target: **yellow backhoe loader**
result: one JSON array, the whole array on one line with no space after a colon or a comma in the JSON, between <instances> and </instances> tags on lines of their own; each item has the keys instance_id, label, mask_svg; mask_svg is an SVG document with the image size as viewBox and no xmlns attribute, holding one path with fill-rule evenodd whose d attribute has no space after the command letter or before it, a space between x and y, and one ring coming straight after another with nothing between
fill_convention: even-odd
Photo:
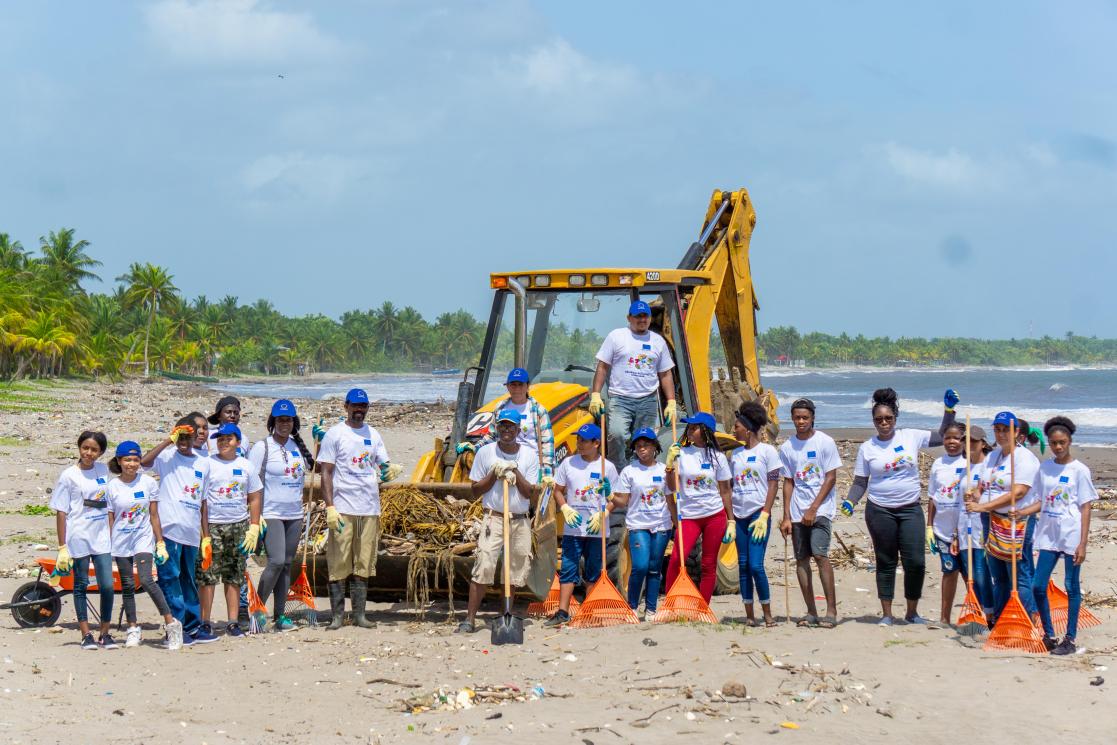
<instances>
[{"instance_id":1,"label":"yellow backhoe loader","mask_svg":"<svg viewBox=\"0 0 1117 745\"><path fill-rule=\"evenodd\" d=\"M456 443L479 440L488 430L495 410L507 396L502 383L511 367L525 367L531 376L530 395L548 409L554 430L555 464L574 450L576 429L592 419L586 409L595 365L595 354L605 334L626 324L627 308L633 300L642 299L653 307L653 327L667 339L676 363L676 398L682 411L712 411L722 431L732 427L734 409L744 400L759 400L767 407L772 423L767 437L774 442L777 431L776 397L762 386L756 354L756 311L759 307L752 283L748 252L756 215L746 189L713 192L698 238L674 269L638 267L497 272L489 278L495 296L478 364L466 370L458 389L452 431L434 441L433 449L419 459L410 485L432 493L469 498L470 453L457 454ZM555 570L558 533L552 500L535 515L535 555L527 593L540 599L548 592ZM728 372L720 371L715 380L710 360L711 333L716 319ZM459 557L461 576L467 576L470 557ZM669 427L659 433L665 446L671 437ZM618 551L611 545L610 566ZM624 515L613 515L622 528Z\"/></svg>"}]
</instances>

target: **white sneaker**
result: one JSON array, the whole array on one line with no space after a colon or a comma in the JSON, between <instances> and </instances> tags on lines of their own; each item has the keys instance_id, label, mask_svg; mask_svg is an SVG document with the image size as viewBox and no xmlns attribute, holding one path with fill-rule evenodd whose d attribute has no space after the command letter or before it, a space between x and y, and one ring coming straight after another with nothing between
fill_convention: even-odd
<instances>
[{"instance_id":1,"label":"white sneaker","mask_svg":"<svg viewBox=\"0 0 1117 745\"><path fill-rule=\"evenodd\" d=\"M164 646L169 650L178 650L182 648L183 642L183 630L181 622L176 619L164 626L166 637L164 641Z\"/></svg>"},{"instance_id":2,"label":"white sneaker","mask_svg":"<svg viewBox=\"0 0 1117 745\"><path fill-rule=\"evenodd\" d=\"M141 628L137 625L128 627L126 634L125 648L130 648L137 647L141 644L142 633Z\"/></svg>"},{"instance_id":3,"label":"white sneaker","mask_svg":"<svg viewBox=\"0 0 1117 745\"><path fill-rule=\"evenodd\" d=\"M644 621L650 623L654 623L657 613L654 611L650 612L646 612L644 616Z\"/></svg>"}]
</instances>

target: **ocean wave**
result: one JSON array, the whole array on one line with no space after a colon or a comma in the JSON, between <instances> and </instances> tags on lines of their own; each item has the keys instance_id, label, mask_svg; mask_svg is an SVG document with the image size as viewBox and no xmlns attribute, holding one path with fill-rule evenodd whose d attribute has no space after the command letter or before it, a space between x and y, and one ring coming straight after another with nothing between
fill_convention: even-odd
<instances>
[{"instance_id":1,"label":"ocean wave","mask_svg":"<svg viewBox=\"0 0 1117 745\"><path fill-rule=\"evenodd\" d=\"M1077 425L1095 428L1117 429L1117 408L1105 407L1044 409L1036 408L1014 408L1010 410L1034 426L1039 426L1050 417L1060 414L1070 417ZM910 413L937 419L941 418L943 410L942 401L903 399L901 403L901 413ZM977 423L989 422L999 412L1005 410L1005 406L959 405L957 409L958 419L963 420L967 414ZM868 409L871 405L871 400L866 400L862 408Z\"/></svg>"}]
</instances>

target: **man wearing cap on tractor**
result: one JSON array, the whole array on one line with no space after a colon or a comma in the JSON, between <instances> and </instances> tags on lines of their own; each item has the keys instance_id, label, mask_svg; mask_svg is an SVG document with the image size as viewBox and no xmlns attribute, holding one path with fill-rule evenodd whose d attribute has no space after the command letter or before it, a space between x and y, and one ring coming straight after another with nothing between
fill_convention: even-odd
<instances>
[{"instance_id":1,"label":"man wearing cap on tractor","mask_svg":"<svg viewBox=\"0 0 1117 745\"><path fill-rule=\"evenodd\" d=\"M570 621L569 607L574 588L579 578L580 560L584 559L584 580L589 587L599 579L602 569L601 535L603 530L608 535L609 515L612 511L612 484L617 481L617 471L612 462L606 460L603 473L600 447L602 434L600 427L594 424L584 424L577 432L577 452L564 460L556 471L554 498L565 524L562 540L562 560L560 572L560 596L558 609L543 625L549 627L560 626Z\"/></svg>"},{"instance_id":2,"label":"man wearing cap on tractor","mask_svg":"<svg viewBox=\"0 0 1117 745\"><path fill-rule=\"evenodd\" d=\"M497 415L504 410L514 410L521 415L520 431L516 441L533 450L538 456L541 452L541 473L540 482L544 488L554 484L554 437L550 418L546 409L535 399L529 395L530 378L525 368L514 368L509 373L505 384L510 396L497 407ZM456 448L458 454L468 451L474 452L497 439L494 425L486 436L475 445L469 442L459 443Z\"/></svg>"},{"instance_id":3,"label":"man wearing cap on tractor","mask_svg":"<svg viewBox=\"0 0 1117 745\"><path fill-rule=\"evenodd\" d=\"M371 629L376 625L365 616L368 577L375 576L381 512L379 483L394 480L403 469L391 463L383 441L378 432L365 422L369 406L367 392L355 387L347 393L345 400L346 419L330 428L322 438L318 460L321 469L322 493L327 508L329 592L332 613L331 630L341 628L344 613L345 583L351 575L350 594L355 625Z\"/></svg>"},{"instance_id":4,"label":"man wearing cap on tractor","mask_svg":"<svg viewBox=\"0 0 1117 745\"><path fill-rule=\"evenodd\" d=\"M607 454L617 468L623 468L627 461L626 453L633 432L646 427L656 429L660 425L658 392L661 388L666 401L663 412L664 423L669 424L677 417L673 371L675 366L666 342L662 336L650 330L651 308L646 302L638 300L630 304L627 327L614 330L608 334L596 356L598 362L592 386L589 411L597 419L604 410L607 414ZM607 378L609 397L607 408L600 393Z\"/></svg>"},{"instance_id":5,"label":"man wearing cap on tractor","mask_svg":"<svg viewBox=\"0 0 1117 745\"><path fill-rule=\"evenodd\" d=\"M513 409L503 409L497 415L495 425L498 441L482 446L477 452L470 473L472 495L481 497L484 513L471 576L467 616L457 629L458 633L472 633L476 630L475 617L487 588L493 584L503 549L503 525L504 489L507 484L509 492L510 530L510 576L512 585L521 586L526 583L530 567L532 532L529 518L537 496L535 486L538 478L539 462L536 450L520 443L521 415Z\"/></svg>"}]
</instances>

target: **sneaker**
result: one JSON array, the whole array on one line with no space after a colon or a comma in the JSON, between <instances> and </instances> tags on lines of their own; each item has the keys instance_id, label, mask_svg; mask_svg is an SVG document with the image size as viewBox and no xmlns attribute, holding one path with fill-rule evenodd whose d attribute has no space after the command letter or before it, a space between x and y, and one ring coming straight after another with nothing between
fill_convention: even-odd
<instances>
[{"instance_id":1,"label":"sneaker","mask_svg":"<svg viewBox=\"0 0 1117 745\"><path fill-rule=\"evenodd\" d=\"M1045 648L1048 652L1052 652L1059 644L1055 638L1045 635L1043 636L1042 642Z\"/></svg>"},{"instance_id":2,"label":"sneaker","mask_svg":"<svg viewBox=\"0 0 1117 745\"><path fill-rule=\"evenodd\" d=\"M182 647L189 647L195 644L195 639L193 635L184 631L182 633Z\"/></svg>"},{"instance_id":3,"label":"sneaker","mask_svg":"<svg viewBox=\"0 0 1117 745\"><path fill-rule=\"evenodd\" d=\"M291 619L284 615L282 615L273 622L273 631L278 632L282 632L295 630L297 626Z\"/></svg>"},{"instance_id":4,"label":"sneaker","mask_svg":"<svg viewBox=\"0 0 1117 745\"><path fill-rule=\"evenodd\" d=\"M905 621L909 624L920 625L927 625L927 620L917 614L909 617L905 617Z\"/></svg>"},{"instance_id":5,"label":"sneaker","mask_svg":"<svg viewBox=\"0 0 1117 745\"><path fill-rule=\"evenodd\" d=\"M84 650L97 650L101 649L100 645L95 640L91 632L82 637L81 648Z\"/></svg>"},{"instance_id":6,"label":"sneaker","mask_svg":"<svg viewBox=\"0 0 1117 745\"><path fill-rule=\"evenodd\" d=\"M182 647L184 642L182 624L176 619L164 626L165 636L163 646L169 650L177 650Z\"/></svg>"},{"instance_id":7,"label":"sneaker","mask_svg":"<svg viewBox=\"0 0 1117 745\"><path fill-rule=\"evenodd\" d=\"M226 636L235 637L242 637L246 635L238 623L232 622L226 625L225 632Z\"/></svg>"},{"instance_id":8,"label":"sneaker","mask_svg":"<svg viewBox=\"0 0 1117 745\"><path fill-rule=\"evenodd\" d=\"M1075 654L1077 650L1074 640L1068 637L1064 637L1062 641L1057 646L1050 650L1050 654L1058 656Z\"/></svg>"},{"instance_id":9,"label":"sneaker","mask_svg":"<svg viewBox=\"0 0 1117 745\"><path fill-rule=\"evenodd\" d=\"M457 628L455 633L472 634L478 629L474 621L466 620L460 623Z\"/></svg>"},{"instance_id":10,"label":"sneaker","mask_svg":"<svg viewBox=\"0 0 1117 745\"><path fill-rule=\"evenodd\" d=\"M118 648L117 644L110 634L107 633L100 636L99 643L102 648L108 650L114 650Z\"/></svg>"},{"instance_id":11,"label":"sneaker","mask_svg":"<svg viewBox=\"0 0 1117 745\"><path fill-rule=\"evenodd\" d=\"M893 616L882 616L879 620L877 625L883 627L889 627L893 626L894 620Z\"/></svg>"},{"instance_id":12,"label":"sneaker","mask_svg":"<svg viewBox=\"0 0 1117 745\"><path fill-rule=\"evenodd\" d=\"M204 626L198 629L192 636L192 643L205 644L217 641L218 637L207 631Z\"/></svg>"},{"instance_id":13,"label":"sneaker","mask_svg":"<svg viewBox=\"0 0 1117 745\"><path fill-rule=\"evenodd\" d=\"M200 625L199 630L211 636L214 636L212 625L208 622L204 622Z\"/></svg>"},{"instance_id":14,"label":"sneaker","mask_svg":"<svg viewBox=\"0 0 1117 745\"><path fill-rule=\"evenodd\" d=\"M644 621L648 623L654 623L657 614L655 610L651 610L646 612L644 616Z\"/></svg>"},{"instance_id":15,"label":"sneaker","mask_svg":"<svg viewBox=\"0 0 1117 745\"><path fill-rule=\"evenodd\" d=\"M142 629L137 625L127 627L125 647L130 648L138 647L140 645L142 637Z\"/></svg>"},{"instance_id":16,"label":"sneaker","mask_svg":"<svg viewBox=\"0 0 1117 745\"><path fill-rule=\"evenodd\" d=\"M551 617L544 621L543 626L547 628L560 627L571 621L571 617L568 612L558 609Z\"/></svg>"}]
</instances>

